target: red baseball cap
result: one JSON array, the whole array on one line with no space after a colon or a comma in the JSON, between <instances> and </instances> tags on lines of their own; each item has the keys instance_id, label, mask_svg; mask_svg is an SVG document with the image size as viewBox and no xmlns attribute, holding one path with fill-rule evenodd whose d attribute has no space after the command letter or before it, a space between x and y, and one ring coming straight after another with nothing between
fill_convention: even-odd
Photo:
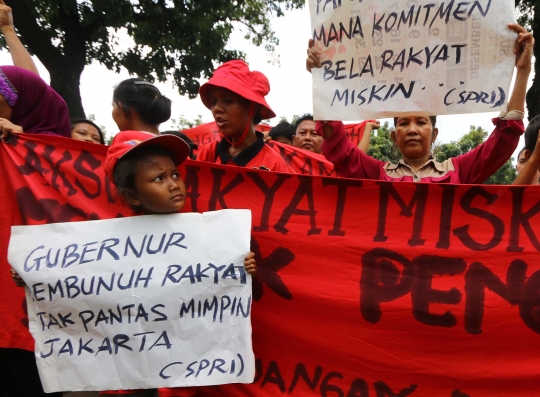
<instances>
[{"instance_id":1,"label":"red baseball cap","mask_svg":"<svg viewBox=\"0 0 540 397\"><path fill-rule=\"evenodd\" d=\"M180 164L189 156L189 146L184 140L174 135L161 135L157 136L148 132L136 131L122 131L115 136L111 145L108 149L105 162L105 171L110 180L113 181L114 169L118 161L126 155L134 150L150 146L159 146L168 150L171 154L176 165Z\"/></svg>"},{"instance_id":2,"label":"red baseball cap","mask_svg":"<svg viewBox=\"0 0 540 397\"><path fill-rule=\"evenodd\" d=\"M269 119L276 116L264 98L270 91L270 85L268 80L265 75L257 71L250 71L248 66L244 61L238 60L233 60L223 64L215 70L211 79L200 87L199 92L202 101L205 106L210 109L210 92L213 86L225 88L239 95L248 100L262 105L260 114L263 119Z\"/></svg>"}]
</instances>

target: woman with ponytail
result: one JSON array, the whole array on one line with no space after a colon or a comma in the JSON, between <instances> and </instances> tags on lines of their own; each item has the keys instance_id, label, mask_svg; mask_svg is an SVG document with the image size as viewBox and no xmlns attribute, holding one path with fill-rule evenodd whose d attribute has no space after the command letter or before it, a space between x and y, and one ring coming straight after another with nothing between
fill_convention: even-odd
<instances>
[{"instance_id":1,"label":"woman with ponytail","mask_svg":"<svg viewBox=\"0 0 540 397\"><path fill-rule=\"evenodd\" d=\"M113 96L113 107L112 116L120 131L131 130L144 131L159 135L159 125L169 119L171 115L171 100L162 95L158 88L148 82L138 78L132 78L123 81L115 88Z\"/></svg>"},{"instance_id":2,"label":"woman with ponytail","mask_svg":"<svg viewBox=\"0 0 540 397\"><path fill-rule=\"evenodd\" d=\"M238 60L233 60L221 65L214 73L212 78L200 88L199 93L203 104L211 110L215 121L223 137L221 141L211 143L200 148L197 155L197 160L220 164L231 165L280 172L293 172L278 153L265 144L263 133L255 132L255 127L261 120L275 117L275 113L271 110L264 97L270 92L270 86L268 80L262 73L250 70L245 62Z\"/></svg>"}]
</instances>

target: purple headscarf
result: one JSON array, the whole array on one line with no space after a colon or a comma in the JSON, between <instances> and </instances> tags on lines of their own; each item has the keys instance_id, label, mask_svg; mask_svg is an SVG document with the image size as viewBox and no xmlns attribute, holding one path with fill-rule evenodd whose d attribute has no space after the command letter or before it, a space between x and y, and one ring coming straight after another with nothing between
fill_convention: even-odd
<instances>
[{"instance_id":1,"label":"purple headscarf","mask_svg":"<svg viewBox=\"0 0 540 397\"><path fill-rule=\"evenodd\" d=\"M22 68L14 66L0 66L0 93L6 100L12 108L12 116L10 121L14 124L21 126L24 132L28 133L56 135L71 137L71 127L68 109L64 100L45 82L36 74Z\"/></svg>"}]
</instances>

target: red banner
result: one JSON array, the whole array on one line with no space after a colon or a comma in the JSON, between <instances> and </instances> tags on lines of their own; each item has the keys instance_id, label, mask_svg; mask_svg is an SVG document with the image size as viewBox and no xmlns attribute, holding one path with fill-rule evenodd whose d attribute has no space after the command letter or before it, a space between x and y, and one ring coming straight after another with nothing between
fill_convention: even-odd
<instances>
[{"instance_id":1,"label":"red banner","mask_svg":"<svg viewBox=\"0 0 540 397\"><path fill-rule=\"evenodd\" d=\"M253 286L254 301L252 312L254 349L257 359L257 378L253 385L234 385L199 389L199 396L281 396L361 397L378 396L451 397L536 396L540 371L540 264L537 259L540 248L540 191L536 187L464 186L381 182L282 174L188 161L181 169L188 191L188 210L203 212L225 208L251 208L253 215L253 248L260 267ZM2 346L32 347L23 323L22 291L12 285L5 256L10 225L83 220L130 215L128 208L118 203L109 183L103 178L104 147L66 139L24 135L0 147L0 160L4 171L0 183L0 202L3 206L1 239L3 252L1 273L3 326L0 335Z\"/></svg>"},{"instance_id":2,"label":"red banner","mask_svg":"<svg viewBox=\"0 0 540 397\"><path fill-rule=\"evenodd\" d=\"M201 146L212 142L217 140L221 140L222 136L215 122L204 123L193 128L182 130L182 132L188 136L192 141L200 147ZM256 126L256 130L261 132L265 132L270 131L272 127L268 125L264 124L260 124Z\"/></svg>"},{"instance_id":3,"label":"red banner","mask_svg":"<svg viewBox=\"0 0 540 397\"><path fill-rule=\"evenodd\" d=\"M279 142L269 141L270 146L280 154L283 158L294 170L300 174L309 175L335 176L333 164L328 161L324 156L316 153L312 153L289 145L285 145ZM214 141L220 140L222 136L215 122L211 122L192 128L181 131L185 134L195 143L200 147ZM345 132L350 141L357 147L359 143L368 122L363 120L360 124L345 124ZM269 131L273 128L265 124L258 124L257 131Z\"/></svg>"},{"instance_id":4,"label":"red banner","mask_svg":"<svg viewBox=\"0 0 540 397\"><path fill-rule=\"evenodd\" d=\"M322 155L275 141L270 141L266 143L273 149L276 150L290 167L299 174L325 176L337 176L334 170L334 165Z\"/></svg>"},{"instance_id":5,"label":"red banner","mask_svg":"<svg viewBox=\"0 0 540 397\"><path fill-rule=\"evenodd\" d=\"M345 127L345 131L348 138L355 146L358 146L363 135L366 124L370 121L376 121L374 120L369 120L354 124L346 124Z\"/></svg>"}]
</instances>

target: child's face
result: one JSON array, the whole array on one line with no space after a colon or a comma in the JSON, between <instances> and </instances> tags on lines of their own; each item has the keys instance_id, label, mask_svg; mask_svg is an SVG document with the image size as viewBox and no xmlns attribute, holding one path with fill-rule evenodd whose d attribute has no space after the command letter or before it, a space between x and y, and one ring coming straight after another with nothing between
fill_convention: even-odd
<instances>
[{"instance_id":1,"label":"child's face","mask_svg":"<svg viewBox=\"0 0 540 397\"><path fill-rule=\"evenodd\" d=\"M141 208L145 214L165 214L177 212L184 207L185 203L186 191L185 184L181 178L178 170L173 161L170 157L162 155L150 155L142 161L137 164L135 180L135 186L137 191L130 203Z\"/></svg>"}]
</instances>

